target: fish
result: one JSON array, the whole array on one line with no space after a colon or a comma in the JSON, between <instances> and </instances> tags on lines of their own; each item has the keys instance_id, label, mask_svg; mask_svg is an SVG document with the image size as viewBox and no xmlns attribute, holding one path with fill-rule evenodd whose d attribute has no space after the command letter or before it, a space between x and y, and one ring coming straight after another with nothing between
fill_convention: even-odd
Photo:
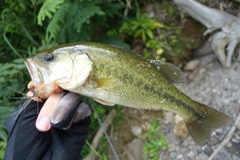
<instances>
[{"instance_id":1,"label":"fish","mask_svg":"<svg viewBox=\"0 0 240 160\"><path fill-rule=\"evenodd\" d=\"M181 83L185 81L185 77L179 68L173 64L157 60L147 60L120 47L114 45L91 42L81 42L60 46L42 51L35 56L24 60L32 80L31 86L34 86L37 96L46 99L53 93L56 88L60 87L65 90L89 97L104 105L113 106L116 104L145 111L149 114L163 118L165 110L178 114L184 119L187 129L194 140L200 145L204 145L208 143L211 137L211 133L216 129L225 126L231 118L227 115L202 103L193 100L177 88L173 83Z\"/></svg>"}]
</instances>

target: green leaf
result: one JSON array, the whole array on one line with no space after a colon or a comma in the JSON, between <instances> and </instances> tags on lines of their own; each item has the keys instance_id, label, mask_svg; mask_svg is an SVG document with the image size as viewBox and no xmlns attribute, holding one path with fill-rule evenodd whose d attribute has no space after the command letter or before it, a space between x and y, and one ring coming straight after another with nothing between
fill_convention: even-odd
<instances>
[{"instance_id":1,"label":"green leaf","mask_svg":"<svg viewBox=\"0 0 240 160\"><path fill-rule=\"evenodd\" d=\"M133 36L136 37L140 36L144 31L143 29L140 29L136 31Z\"/></svg>"},{"instance_id":2,"label":"green leaf","mask_svg":"<svg viewBox=\"0 0 240 160\"><path fill-rule=\"evenodd\" d=\"M154 37L152 30L148 29L146 29L146 32L149 38L151 39L155 38Z\"/></svg>"},{"instance_id":3,"label":"green leaf","mask_svg":"<svg viewBox=\"0 0 240 160\"><path fill-rule=\"evenodd\" d=\"M45 19L45 17L52 18L53 14L53 12L54 14L63 2L64 4L64 0L46 0L40 10L37 17L38 23L38 25L42 26L42 23Z\"/></svg>"},{"instance_id":4,"label":"green leaf","mask_svg":"<svg viewBox=\"0 0 240 160\"><path fill-rule=\"evenodd\" d=\"M4 153L6 146L6 142L2 141L0 141L0 160L3 160L4 158Z\"/></svg>"},{"instance_id":5,"label":"green leaf","mask_svg":"<svg viewBox=\"0 0 240 160\"><path fill-rule=\"evenodd\" d=\"M77 5L73 6L76 7L77 7L79 13L76 15L75 15L73 19L75 23L74 22L74 27L78 33L79 31L80 33L83 23L86 23L90 18L91 17L96 14L100 15L104 15L105 13L106 12L102 11L100 7L95 4L99 2L97 1L94 2L90 1L83 1Z\"/></svg>"},{"instance_id":6,"label":"green leaf","mask_svg":"<svg viewBox=\"0 0 240 160\"><path fill-rule=\"evenodd\" d=\"M49 24L48 24L46 32L46 41L49 42L52 40L50 39L55 39L57 36L61 28L61 27L64 23L64 19L67 14L69 11L70 5L72 4L65 2L67 3L65 3L57 10Z\"/></svg>"},{"instance_id":7,"label":"green leaf","mask_svg":"<svg viewBox=\"0 0 240 160\"><path fill-rule=\"evenodd\" d=\"M146 33L144 32L142 32L142 40L145 41L146 41Z\"/></svg>"}]
</instances>

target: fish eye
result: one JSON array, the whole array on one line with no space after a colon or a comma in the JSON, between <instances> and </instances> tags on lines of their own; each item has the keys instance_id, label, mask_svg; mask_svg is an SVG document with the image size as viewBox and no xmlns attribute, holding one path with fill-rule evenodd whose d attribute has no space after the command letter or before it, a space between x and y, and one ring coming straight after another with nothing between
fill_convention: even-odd
<instances>
[{"instance_id":1,"label":"fish eye","mask_svg":"<svg viewBox=\"0 0 240 160\"><path fill-rule=\"evenodd\" d=\"M49 62L53 60L54 59L54 55L52 53L48 53L44 55L44 60L47 62Z\"/></svg>"}]
</instances>

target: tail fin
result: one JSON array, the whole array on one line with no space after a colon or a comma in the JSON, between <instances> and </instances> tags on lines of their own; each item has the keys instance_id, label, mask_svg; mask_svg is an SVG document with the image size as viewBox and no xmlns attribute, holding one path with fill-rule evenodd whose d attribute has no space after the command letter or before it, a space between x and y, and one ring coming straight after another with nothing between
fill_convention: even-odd
<instances>
[{"instance_id":1,"label":"tail fin","mask_svg":"<svg viewBox=\"0 0 240 160\"><path fill-rule=\"evenodd\" d=\"M200 119L195 123L188 123L186 120L186 125L188 129L190 134L195 141L200 145L204 145L207 144L211 136L212 132L213 131L218 128L223 127L224 127L231 118L223 113L207 106L203 104L199 104L202 105L200 106L205 108L207 113L205 117L203 117Z\"/></svg>"}]
</instances>

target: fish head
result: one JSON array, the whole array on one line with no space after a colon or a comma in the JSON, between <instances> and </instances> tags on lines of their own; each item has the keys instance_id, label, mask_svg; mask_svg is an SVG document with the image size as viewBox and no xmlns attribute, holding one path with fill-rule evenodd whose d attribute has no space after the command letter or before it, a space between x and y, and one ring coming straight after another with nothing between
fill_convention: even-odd
<instances>
[{"instance_id":1,"label":"fish head","mask_svg":"<svg viewBox=\"0 0 240 160\"><path fill-rule=\"evenodd\" d=\"M62 47L55 49L51 49L43 51L36 55L35 57L26 59L24 61L26 65L32 80L34 86L39 97L43 98L47 98L53 93L56 88L60 87L63 89L71 91L77 87L82 85L86 80L89 76L92 69L92 62L88 56L84 51L84 48L77 46L73 46L69 47Z\"/></svg>"}]
</instances>

